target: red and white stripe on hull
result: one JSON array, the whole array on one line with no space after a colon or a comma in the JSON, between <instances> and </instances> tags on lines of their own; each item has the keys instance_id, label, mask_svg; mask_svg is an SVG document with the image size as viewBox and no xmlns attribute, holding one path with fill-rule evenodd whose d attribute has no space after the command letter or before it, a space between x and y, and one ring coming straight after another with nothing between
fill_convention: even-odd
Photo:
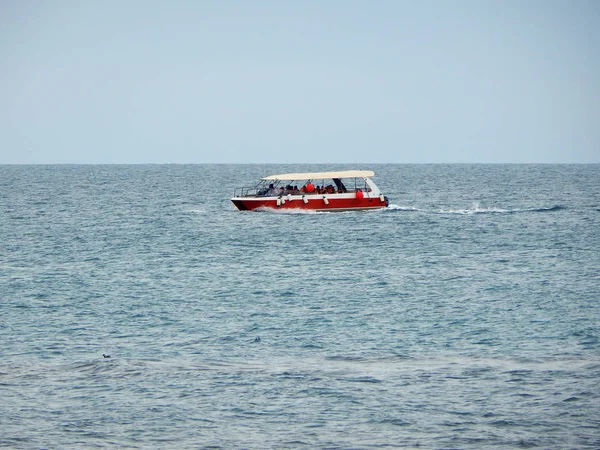
<instances>
[{"instance_id":1,"label":"red and white stripe on hull","mask_svg":"<svg viewBox=\"0 0 600 450\"><path fill-rule=\"evenodd\" d=\"M318 195L307 195L303 196L295 195L278 198L274 197L241 197L233 198L232 201L239 210L253 210L261 208L282 209L295 209L321 211L341 211L356 210L379 209L386 207L386 199L382 200L378 197L366 197L361 199L352 194L332 194L324 196Z\"/></svg>"}]
</instances>

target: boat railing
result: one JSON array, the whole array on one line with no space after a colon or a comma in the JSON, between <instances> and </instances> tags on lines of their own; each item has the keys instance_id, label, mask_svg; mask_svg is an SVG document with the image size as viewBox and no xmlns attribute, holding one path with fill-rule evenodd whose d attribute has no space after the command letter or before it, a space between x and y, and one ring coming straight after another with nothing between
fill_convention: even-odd
<instances>
[{"instance_id":1,"label":"boat railing","mask_svg":"<svg viewBox=\"0 0 600 450\"><path fill-rule=\"evenodd\" d=\"M339 183L335 183L335 186L325 180L309 180L302 184L303 188L310 184L316 185L317 187L321 186L325 187L327 185L334 189L339 188L341 184L343 189L343 193L348 193L360 190L364 192L369 196L374 187L377 189L372 181L369 179L354 178L353 182ZM266 196L269 189L267 186L266 182L263 181L256 186L236 188L234 190L234 197L259 197ZM311 192L299 191L297 195L317 195L324 194L324 192L310 191ZM275 182L275 188L283 187L283 184L279 184L279 182ZM287 189L283 195L279 193L272 196L286 195L290 193ZM335 193L342 193L337 189Z\"/></svg>"},{"instance_id":2,"label":"boat railing","mask_svg":"<svg viewBox=\"0 0 600 450\"><path fill-rule=\"evenodd\" d=\"M234 197L240 197L257 196L258 190L256 187L244 187L240 188L236 188L234 191Z\"/></svg>"}]
</instances>

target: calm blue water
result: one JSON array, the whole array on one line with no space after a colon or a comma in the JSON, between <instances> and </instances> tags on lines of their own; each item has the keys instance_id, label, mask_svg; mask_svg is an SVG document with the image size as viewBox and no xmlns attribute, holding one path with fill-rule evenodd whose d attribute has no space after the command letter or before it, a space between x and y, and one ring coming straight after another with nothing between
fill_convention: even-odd
<instances>
[{"instance_id":1,"label":"calm blue water","mask_svg":"<svg viewBox=\"0 0 600 450\"><path fill-rule=\"evenodd\" d=\"M430 165L344 166L144 165L140 166L0 166L0 446L15 448L319 448L342 449L395 448L600 448L600 165ZM235 187L254 184L261 175L290 171L349 169L374 169L376 182L390 199L390 207L382 211L308 214L238 212L229 201Z\"/></svg>"}]
</instances>

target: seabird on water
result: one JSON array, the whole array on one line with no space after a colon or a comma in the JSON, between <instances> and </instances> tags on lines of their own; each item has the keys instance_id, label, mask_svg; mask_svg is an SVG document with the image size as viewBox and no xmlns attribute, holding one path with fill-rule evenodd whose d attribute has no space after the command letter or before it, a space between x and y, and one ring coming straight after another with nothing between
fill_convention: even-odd
<instances>
[{"instance_id":1,"label":"seabird on water","mask_svg":"<svg viewBox=\"0 0 600 450\"><path fill-rule=\"evenodd\" d=\"M103 354L102 356L105 358L111 358L111 356L109 355Z\"/></svg>"}]
</instances>

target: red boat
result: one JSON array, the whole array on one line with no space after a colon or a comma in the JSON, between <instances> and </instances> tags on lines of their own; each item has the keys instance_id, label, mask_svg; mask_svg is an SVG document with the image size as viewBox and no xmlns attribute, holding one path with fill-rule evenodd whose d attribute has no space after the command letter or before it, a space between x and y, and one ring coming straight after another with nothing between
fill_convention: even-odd
<instances>
[{"instance_id":1,"label":"red boat","mask_svg":"<svg viewBox=\"0 0 600 450\"><path fill-rule=\"evenodd\" d=\"M342 211L380 209L388 206L388 198L383 195L372 179L374 172L361 170L303 173L294 173L274 175L262 178L256 187L240 188L236 189L232 201L239 210L284 209L293 209L323 211Z\"/></svg>"}]
</instances>

